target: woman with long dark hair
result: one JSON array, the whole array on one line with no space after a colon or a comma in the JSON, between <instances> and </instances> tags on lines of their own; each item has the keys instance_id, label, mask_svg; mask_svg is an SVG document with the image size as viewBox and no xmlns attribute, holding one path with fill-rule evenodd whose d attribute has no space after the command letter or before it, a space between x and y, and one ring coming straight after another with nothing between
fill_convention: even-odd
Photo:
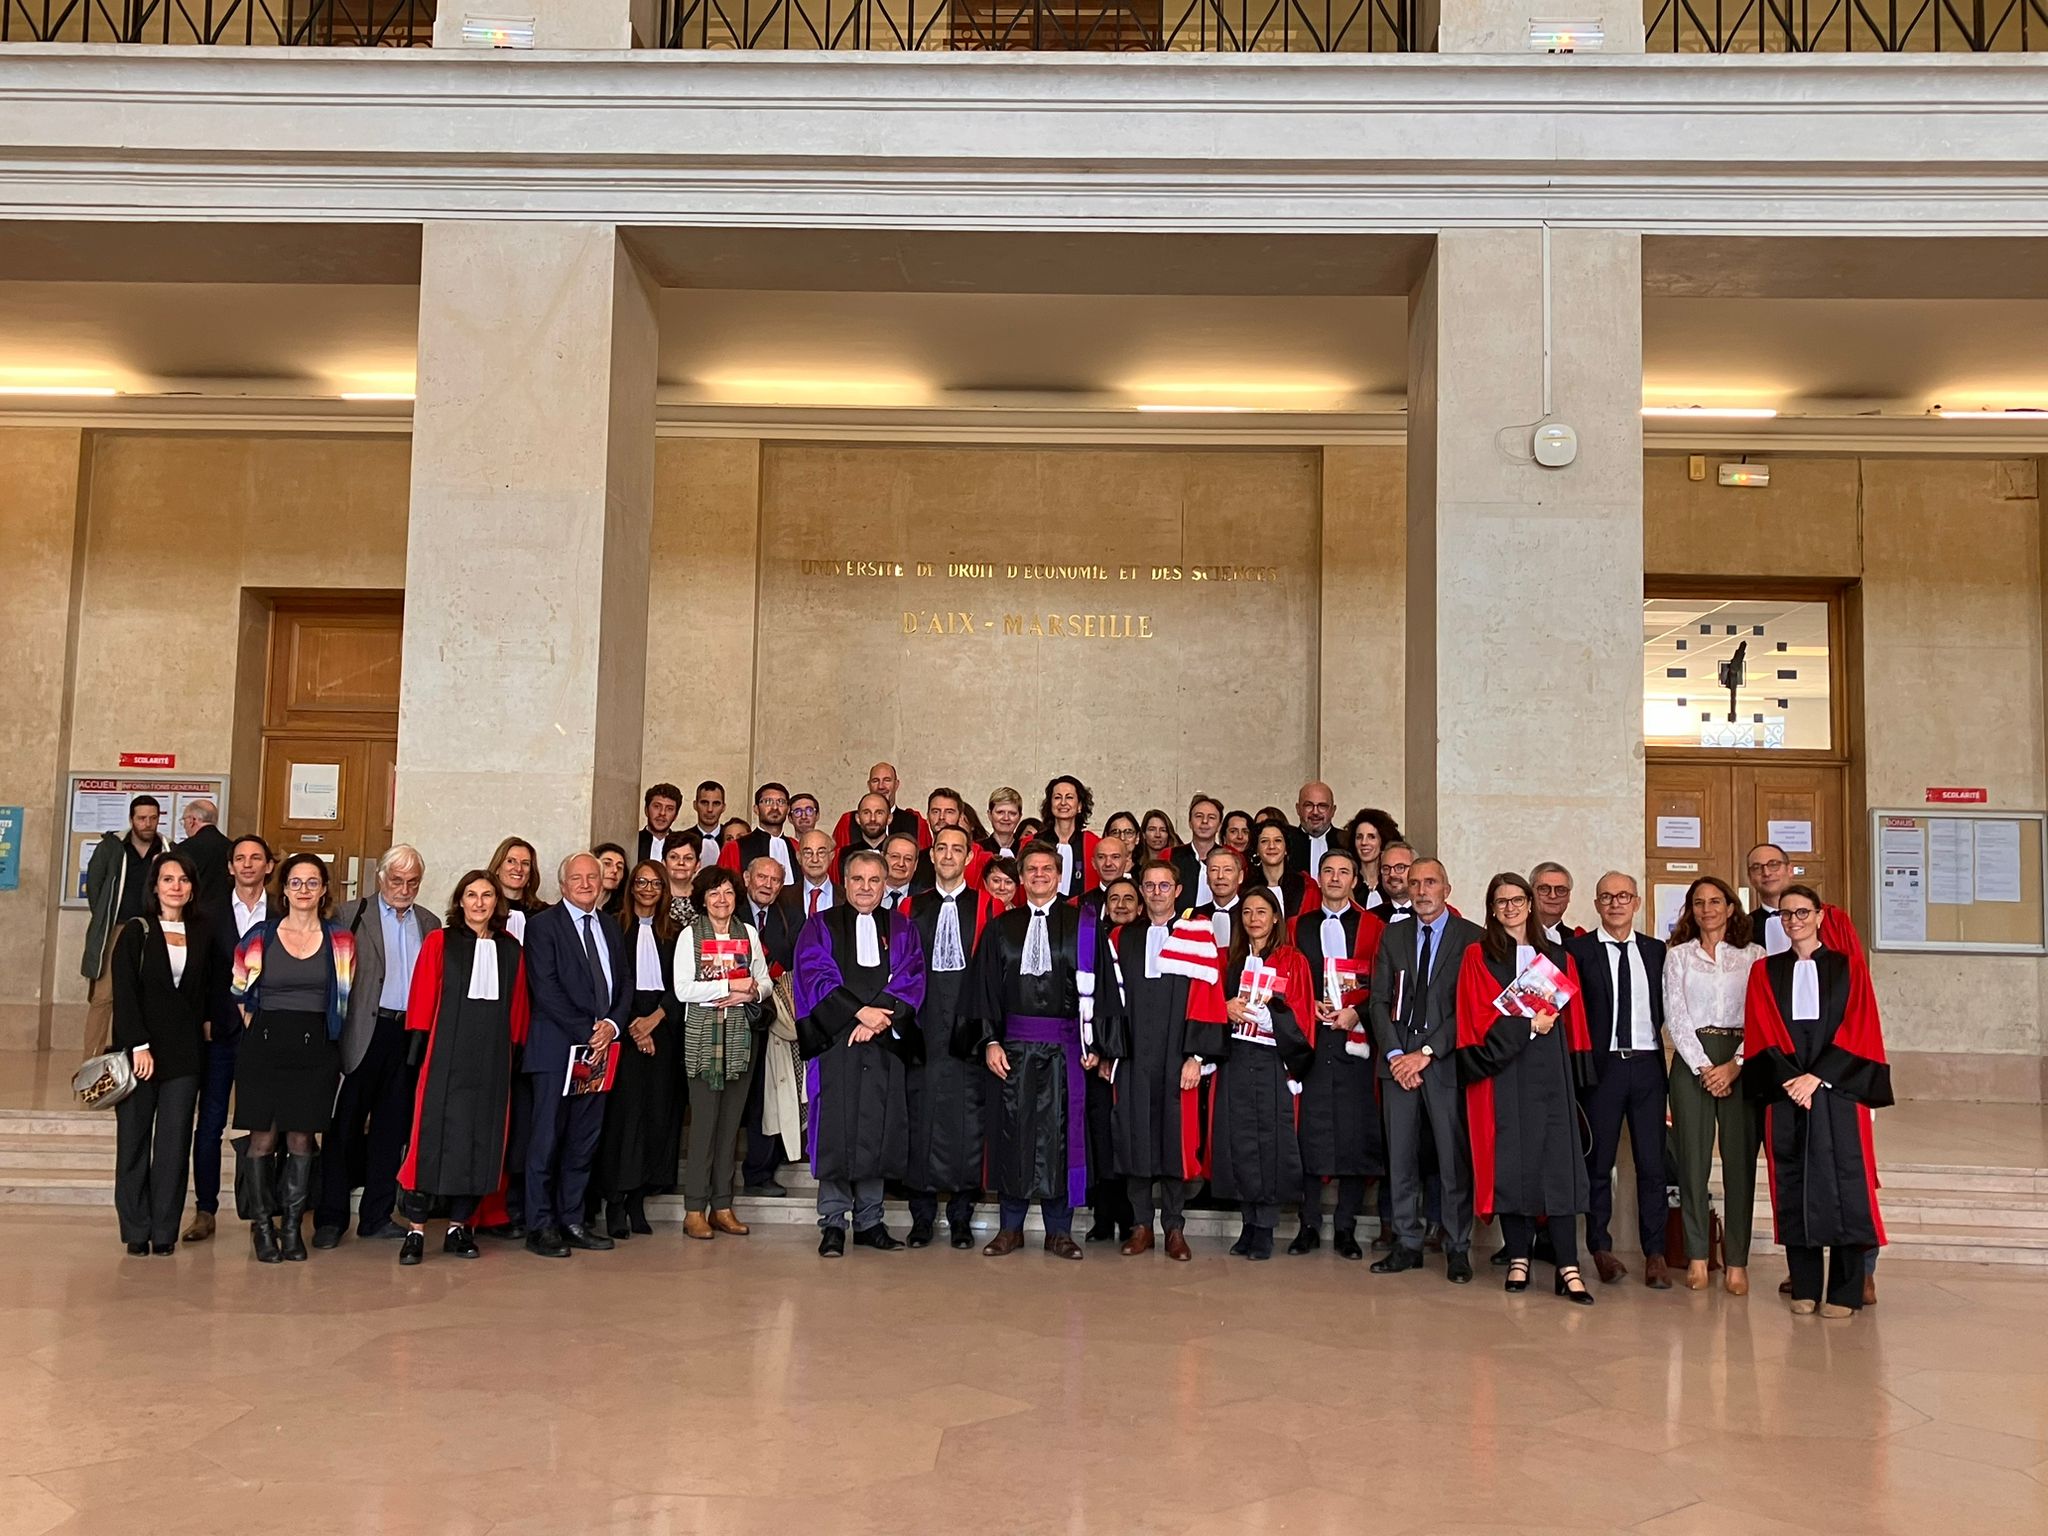
<instances>
[{"instance_id":1,"label":"woman with long dark hair","mask_svg":"<svg viewBox=\"0 0 2048 1536\"><path fill-rule=\"evenodd\" d=\"M599 844L591 850L599 862L601 875L599 909L606 914L617 918L625 909L626 893L625 884L629 861L626 851L620 844L606 842Z\"/></svg>"},{"instance_id":2,"label":"woman with long dark hair","mask_svg":"<svg viewBox=\"0 0 2048 1536\"><path fill-rule=\"evenodd\" d=\"M1724 1287L1730 1295L1747 1295L1761 1117L1742 1087L1745 1006L1750 970L1765 951L1751 941L1751 923L1732 888L1718 877L1704 876L1691 883L1669 939L1663 977L1666 1027L1677 1059L1670 1075L1669 1102L1687 1260L1686 1288L1699 1291L1709 1284L1712 1204L1708 1186L1718 1138L1724 1193Z\"/></svg>"},{"instance_id":3,"label":"woman with long dark hair","mask_svg":"<svg viewBox=\"0 0 2048 1536\"><path fill-rule=\"evenodd\" d=\"M1177 829L1170 815L1162 809L1152 808L1145 813L1141 822L1141 843L1144 851L1140 863L1147 859L1165 861L1170 861L1179 841Z\"/></svg>"},{"instance_id":4,"label":"woman with long dark hair","mask_svg":"<svg viewBox=\"0 0 2048 1536\"><path fill-rule=\"evenodd\" d=\"M1258 825L1254 831L1252 851L1248 856L1247 887L1264 887L1280 899L1285 917L1293 918L1306 908L1312 909L1321 905L1315 879L1309 874L1290 870L1288 863L1287 830L1284 823L1268 821Z\"/></svg>"},{"instance_id":5,"label":"woman with long dark hair","mask_svg":"<svg viewBox=\"0 0 2048 1536\"><path fill-rule=\"evenodd\" d=\"M1038 817L1040 824L1038 840L1053 844L1061 862L1060 897L1069 901L1096 887L1099 878L1093 864L1098 835L1086 829L1094 808L1094 796L1084 783L1072 775L1059 775L1047 782Z\"/></svg>"},{"instance_id":6,"label":"woman with long dark hair","mask_svg":"<svg viewBox=\"0 0 2048 1536\"><path fill-rule=\"evenodd\" d=\"M209 1018L225 987L225 968L218 943L195 901L199 873L185 853L174 848L161 854L152 872L143 915L124 924L116 937L108 967L113 1003L112 1047L129 1051L137 1082L133 1091L116 1105L115 1203L122 1237L131 1256L173 1254L185 1196Z\"/></svg>"},{"instance_id":7,"label":"woman with long dark hair","mask_svg":"<svg viewBox=\"0 0 2048 1536\"><path fill-rule=\"evenodd\" d=\"M631 1015L621 1042L614 1084L607 1096L604 1125L594 1169L593 1188L603 1198L605 1230L615 1240L653 1231L644 1214L647 1195L674 1186L681 1159L682 1110L681 1029L677 1013L669 1008L678 925L670 915L668 876L662 865L648 859L635 865L626 884L627 906L620 923L633 976Z\"/></svg>"},{"instance_id":8,"label":"woman with long dark hair","mask_svg":"<svg viewBox=\"0 0 2048 1536\"><path fill-rule=\"evenodd\" d=\"M1253 844L1256 828L1251 813L1240 809L1226 812L1221 823L1218 841L1224 846L1230 847L1241 855L1248 864L1253 860Z\"/></svg>"},{"instance_id":9,"label":"woman with long dark hair","mask_svg":"<svg viewBox=\"0 0 2048 1536\"><path fill-rule=\"evenodd\" d=\"M546 906L537 896L540 866L534 846L520 837L505 837L497 846L487 868L498 888L505 907L506 930L514 940L522 943L526 921Z\"/></svg>"},{"instance_id":10,"label":"woman with long dark hair","mask_svg":"<svg viewBox=\"0 0 2048 1536\"><path fill-rule=\"evenodd\" d=\"M1577 1091L1592 1082L1590 1040L1577 988L1577 969L1565 950L1548 942L1534 914L1534 893L1522 875L1502 872L1487 885L1485 936L1465 952L1457 987L1458 1065L1466 1089L1468 1128L1472 1150L1475 1215L1498 1214L1509 1258L1506 1291L1527 1290L1536 1218L1547 1217L1556 1262L1555 1293L1581 1306L1594 1304L1577 1262L1577 1218L1589 1208L1590 1185ZM1560 1011L1539 1006L1534 1016L1495 1009L1502 990L1531 970L1540 958L1560 971L1574 994Z\"/></svg>"},{"instance_id":11,"label":"woman with long dark hair","mask_svg":"<svg viewBox=\"0 0 2048 1536\"><path fill-rule=\"evenodd\" d=\"M498 1189L508 1140L515 1057L526 1037L529 1015L523 949L508 935L499 883L486 869L472 869L457 880L443 926L426 935L415 963L406 1012L411 1061L418 1069L411 1139L398 1175L397 1211L409 1224L398 1259L406 1267L424 1262L426 1222L446 1222L443 1252L466 1260L480 1256L472 1225L481 1200Z\"/></svg>"},{"instance_id":12,"label":"woman with long dark hair","mask_svg":"<svg viewBox=\"0 0 2048 1536\"><path fill-rule=\"evenodd\" d=\"M1140 842L1140 829L1134 813L1127 811L1117 811L1110 816L1105 824L1103 835L1122 838L1131 857L1133 868L1137 859Z\"/></svg>"},{"instance_id":13,"label":"woman with long dark hair","mask_svg":"<svg viewBox=\"0 0 2048 1536\"><path fill-rule=\"evenodd\" d=\"M1402 841L1398 822L1388 813L1373 806L1359 810L1343 830L1343 845L1352 849L1359 861L1358 904L1369 911L1381 906L1387 900L1381 889L1380 864L1382 853L1388 845Z\"/></svg>"}]
</instances>

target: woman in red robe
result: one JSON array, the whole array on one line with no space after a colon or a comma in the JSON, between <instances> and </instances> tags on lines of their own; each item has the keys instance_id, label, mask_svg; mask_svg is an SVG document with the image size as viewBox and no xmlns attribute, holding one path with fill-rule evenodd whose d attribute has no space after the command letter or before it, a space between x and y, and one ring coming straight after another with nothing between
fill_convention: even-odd
<instances>
[{"instance_id":1,"label":"woman in red robe","mask_svg":"<svg viewBox=\"0 0 2048 1536\"><path fill-rule=\"evenodd\" d=\"M506 932L506 909L496 880L485 870L471 870L459 880L444 926L427 935L414 966L405 1024L412 1037L411 1059L420 1067L411 1140L398 1176L398 1209L412 1227L403 1240L399 1263L413 1266L423 1261L426 1220L448 1221L443 1251L465 1259L479 1256L471 1226L481 1199L498 1191L504 1165L514 1058L527 1035L529 1009L522 949Z\"/></svg>"},{"instance_id":2,"label":"woman in red robe","mask_svg":"<svg viewBox=\"0 0 2048 1536\"><path fill-rule=\"evenodd\" d=\"M1534 893L1520 874L1496 874L1487 888L1485 936L1465 952L1457 989L1458 1065L1467 1096L1468 1127L1472 1151L1475 1215L1498 1213L1509 1259L1506 1291L1527 1290L1537 1217L1547 1217L1556 1260L1555 1293L1580 1305L1594 1304L1577 1265L1576 1218L1590 1207L1586 1141L1576 1091L1592 1082L1590 1044L1573 962L1562 948L1549 943L1533 914ZM1573 994L1561 1013L1499 1013L1494 1006L1502 991L1541 957L1563 972Z\"/></svg>"}]
</instances>

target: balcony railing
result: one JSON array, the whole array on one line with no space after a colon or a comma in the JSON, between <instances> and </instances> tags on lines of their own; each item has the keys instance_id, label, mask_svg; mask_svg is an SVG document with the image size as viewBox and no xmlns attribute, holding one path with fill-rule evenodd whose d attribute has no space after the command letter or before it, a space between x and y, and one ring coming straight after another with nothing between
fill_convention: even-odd
<instances>
[{"instance_id":1,"label":"balcony railing","mask_svg":"<svg viewBox=\"0 0 2048 1536\"><path fill-rule=\"evenodd\" d=\"M0 42L38 42L269 46L427 47L431 44L436 0L0 0Z\"/></svg>"},{"instance_id":2,"label":"balcony railing","mask_svg":"<svg viewBox=\"0 0 2048 1536\"><path fill-rule=\"evenodd\" d=\"M1066 0L736 0L663 0L661 34L664 46L678 49L956 51L1229 52L1367 53L1414 51L1416 0Z\"/></svg>"},{"instance_id":3,"label":"balcony railing","mask_svg":"<svg viewBox=\"0 0 2048 1536\"><path fill-rule=\"evenodd\" d=\"M1824 0L1647 0L1645 12L1649 51L1691 53L2020 52L2048 50L2048 0Z\"/></svg>"}]
</instances>

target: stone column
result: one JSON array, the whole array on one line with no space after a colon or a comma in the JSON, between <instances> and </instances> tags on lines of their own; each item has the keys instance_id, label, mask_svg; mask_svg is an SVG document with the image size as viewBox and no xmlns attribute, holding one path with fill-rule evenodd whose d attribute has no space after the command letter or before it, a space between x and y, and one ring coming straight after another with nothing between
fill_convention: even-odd
<instances>
[{"instance_id":1,"label":"stone column","mask_svg":"<svg viewBox=\"0 0 2048 1536\"><path fill-rule=\"evenodd\" d=\"M1544 363L1543 230L1445 230L1410 304L1407 659L1407 793L1404 822L1421 848L1446 859L1462 911L1477 919L1486 878L1554 857L1572 869L1580 892L1573 917L1590 927L1593 880L1606 868L1641 871L1644 805L1641 686L1642 501L1640 237L1632 233L1569 230L1551 232L1550 420L1578 431L1578 458L1566 468L1541 468L1530 459L1532 432L1542 413Z\"/></svg>"},{"instance_id":2,"label":"stone column","mask_svg":"<svg viewBox=\"0 0 2048 1536\"><path fill-rule=\"evenodd\" d=\"M646 651L657 337L651 287L611 225L439 222L424 228L398 765L397 836L422 848L429 866L429 897L438 904L451 877L485 861L500 837L515 833L536 844L549 889L561 857L636 826Z\"/></svg>"},{"instance_id":3,"label":"stone column","mask_svg":"<svg viewBox=\"0 0 2048 1536\"><path fill-rule=\"evenodd\" d=\"M536 50L607 50L657 47L659 0L443 0L435 18L433 44L437 49L466 47L461 33L466 19L533 18Z\"/></svg>"},{"instance_id":4,"label":"stone column","mask_svg":"<svg viewBox=\"0 0 2048 1536\"><path fill-rule=\"evenodd\" d=\"M1640 0L1618 4L1613 0L1548 0L1542 5L1532 5L1529 0L1419 0L1416 23L1421 51L1490 55L1530 52L1529 27L1531 19L1600 22L1604 36L1602 53L1644 53L1645 49L1645 23Z\"/></svg>"}]
</instances>

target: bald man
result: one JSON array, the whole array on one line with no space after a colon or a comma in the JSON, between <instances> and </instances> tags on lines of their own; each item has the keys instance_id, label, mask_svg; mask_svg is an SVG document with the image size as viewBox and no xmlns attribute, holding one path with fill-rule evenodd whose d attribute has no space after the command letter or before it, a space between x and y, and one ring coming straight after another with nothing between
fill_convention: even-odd
<instances>
[{"instance_id":1,"label":"bald man","mask_svg":"<svg viewBox=\"0 0 2048 1536\"><path fill-rule=\"evenodd\" d=\"M1298 824L1287 828L1288 867L1291 873L1313 875L1319 872L1323 855L1330 847L1341 845L1341 838L1334 826L1335 810L1334 793L1328 784L1317 781L1301 785L1296 804Z\"/></svg>"},{"instance_id":2,"label":"bald man","mask_svg":"<svg viewBox=\"0 0 2048 1536\"><path fill-rule=\"evenodd\" d=\"M896 805L901 783L894 765L880 761L868 771L868 793L880 797L885 804L886 814L881 834L900 833L916 837L921 850L931 847L931 832L925 817L914 809ZM852 845L856 834L857 812L843 814L834 831L834 843L843 850ZM869 839L864 845L879 850L880 841L879 837Z\"/></svg>"}]
</instances>

